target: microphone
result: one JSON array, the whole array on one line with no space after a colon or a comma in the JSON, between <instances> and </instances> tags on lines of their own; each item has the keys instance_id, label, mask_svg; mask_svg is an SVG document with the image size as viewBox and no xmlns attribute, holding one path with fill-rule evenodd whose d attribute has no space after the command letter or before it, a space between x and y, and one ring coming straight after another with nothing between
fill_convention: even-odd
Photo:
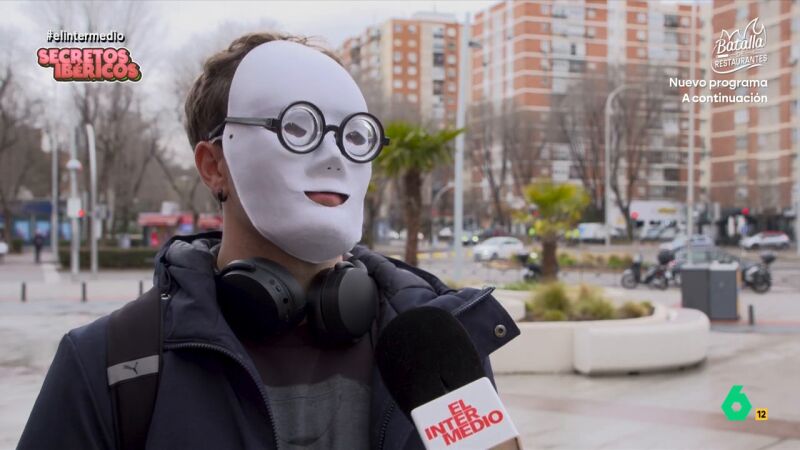
<instances>
[{"instance_id":1,"label":"microphone","mask_svg":"<svg viewBox=\"0 0 800 450\"><path fill-rule=\"evenodd\" d=\"M426 449L521 448L518 438L519 434L490 381L485 375L477 352L466 330L450 313L435 307L418 307L401 314L386 326L376 345L375 358L384 383L400 408L414 423Z\"/></svg>"}]
</instances>

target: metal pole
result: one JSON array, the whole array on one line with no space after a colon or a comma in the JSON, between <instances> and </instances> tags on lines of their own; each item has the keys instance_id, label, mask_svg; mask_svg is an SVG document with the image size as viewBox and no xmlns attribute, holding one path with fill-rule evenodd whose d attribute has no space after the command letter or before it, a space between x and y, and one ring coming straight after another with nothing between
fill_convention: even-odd
<instances>
[{"instance_id":1,"label":"metal pole","mask_svg":"<svg viewBox=\"0 0 800 450\"><path fill-rule=\"evenodd\" d=\"M79 248L81 239L78 218L73 216L70 220L71 234L71 274L76 277L79 273ZM77 175L77 168L71 167L69 172L70 176L70 198L78 198ZM70 161L77 161L77 152L76 133L74 128L70 129Z\"/></svg>"},{"instance_id":2,"label":"metal pole","mask_svg":"<svg viewBox=\"0 0 800 450\"><path fill-rule=\"evenodd\" d=\"M430 228L432 245L435 247L438 243L438 238L435 233L435 230L433 217L436 207L437 203L443 194L453 188L453 183L448 183L443 187L439 189L433 197L431 203L431 226Z\"/></svg>"},{"instance_id":3,"label":"metal pole","mask_svg":"<svg viewBox=\"0 0 800 450\"><path fill-rule=\"evenodd\" d=\"M795 176L798 180L794 187L795 201L794 207L795 219L795 242L797 255L800 256L800 173Z\"/></svg>"},{"instance_id":4,"label":"metal pole","mask_svg":"<svg viewBox=\"0 0 800 450\"><path fill-rule=\"evenodd\" d=\"M455 168L454 179L455 183L454 200L454 225L453 242L455 258L454 271L454 281L461 281L463 253L462 237L463 233L463 174L465 137L463 132L456 137L455 148ZM466 115L466 102L468 98L467 92L468 86L467 80L470 67L469 62L470 14L466 13L461 35L459 83L457 106L456 127L461 130L465 127Z\"/></svg>"},{"instance_id":5,"label":"metal pole","mask_svg":"<svg viewBox=\"0 0 800 450\"><path fill-rule=\"evenodd\" d=\"M88 152L89 150L90 176L90 219L90 227L89 231L90 235L91 254L90 258L91 262L91 274L97 274L98 270L98 257L97 234L98 223L97 210L97 167L96 158L95 135L92 124L87 123L86 126Z\"/></svg>"},{"instance_id":6,"label":"metal pole","mask_svg":"<svg viewBox=\"0 0 800 450\"><path fill-rule=\"evenodd\" d=\"M57 266L60 264L58 249L59 230L58 207L58 193L59 189L58 182L58 139L51 134L50 136L51 158L51 251Z\"/></svg>"},{"instance_id":7,"label":"metal pole","mask_svg":"<svg viewBox=\"0 0 800 450\"><path fill-rule=\"evenodd\" d=\"M695 163L694 159L695 147L695 105L690 102L689 123L688 176L687 209L687 237L691 243L691 237L694 233L694 203ZM690 49L691 53L690 70L690 79L695 80L696 52L696 47L695 43L696 35L695 31L696 13L696 8L692 3ZM692 253L689 245L687 248L687 257L689 265L693 263ZM690 97L694 96L694 87L690 86Z\"/></svg>"}]
</instances>

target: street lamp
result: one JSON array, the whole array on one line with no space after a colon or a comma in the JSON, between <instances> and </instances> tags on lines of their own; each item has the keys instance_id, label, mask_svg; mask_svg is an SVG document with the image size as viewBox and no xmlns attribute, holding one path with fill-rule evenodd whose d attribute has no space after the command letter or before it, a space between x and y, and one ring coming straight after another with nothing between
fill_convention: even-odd
<instances>
[{"instance_id":1,"label":"street lamp","mask_svg":"<svg viewBox=\"0 0 800 450\"><path fill-rule=\"evenodd\" d=\"M455 281L460 281L462 269L463 251L462 239L463 233L463 175L465 138L464 133L459 133L456 138L455 146L454 203L454 224L453 241L455 258L454 277ZM470 70L470 48L481 48L480 43L470 40L470 14L466 13L461 36L459 85L457 103L456 129L464 129L466 120L466 102L469 97L467 93L469 86L467 78Z\"/></svg>"},{"instance_id":2,"label":"street lamp","mask_svg":"<svg viewBox=\"0 0 800 450\"><path fill-rule=\"evenodd\" d=\"M432 198L431 203L430 221L431 221L430 227L431 237L431 244L435 247L438 243L437 235L435 234L434 219L434 213L436 208L435 204L436 205L442 195L443 194L453 188L454 184L452 182L448 182L446 185L439 189L436 193Z\"/></svg>"},{"instance_id":3,"label":"street lamp","mask_svg":"<svg viewBox=\"0 0 800 450\"><path fill-rule=\"evenodd\" d=\"M605 103L605 141L604 164L604 172L605 226L605 243L606 247L610 247L611 234L610 217L610 207L611 203L610 186L610 172L611 160L610 156L611 142L610 135L612 108L613 102L618 94L627 89L640 90L635 86L623 84L613 90L608 96Z\"/></svg>"}]
</instances>

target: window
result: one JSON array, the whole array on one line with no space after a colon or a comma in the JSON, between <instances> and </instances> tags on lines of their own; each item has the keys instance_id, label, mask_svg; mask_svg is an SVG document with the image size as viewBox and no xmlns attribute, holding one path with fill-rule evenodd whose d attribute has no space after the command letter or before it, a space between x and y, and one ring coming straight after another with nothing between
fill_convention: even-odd
<instances>
[{"instance_id":1,"label":"window","mask_svg":"<svg viewBox=\"0 0 800 450\"><path fill-rule=\"evenodd\" d=\"M407 69L407 71L408 75L412 75L412 76L417 74L417 67L415 66L409 66Z\"/></svg>"},{"instance_id":2,"label":"window","mask_svg":"<svg viewBox=\"0 0 800 450\"><path fill-rule=\"evenodd\" d=\"M596 17L596 12L594 8L588 8L587 11L587 17L592 19Z\"/></svg>"},{"instance_id":3,"label":"window","mask_svg":"<svg viewBox=\"0 0 800 450\"><path fill-rule=\"evenodd\" d=\"M546 23L540 23L541 30L543 33L547 33L551 30L550 29L549 23L544 22Z\"/></svg>"},{"instance_id":4,"label":"window","mask_svg":"<svg viewBox=\"0 0 800 450\"><path fill-rule=\"evenodd\" d=\"M393 73L397 75L401 74L402 72L402 67L398 65L395 65L393 68Z\"/></svg>"},{"instance_id":5,"label":"window","mask_svg":"<svg viewBox=\"0 0 800 450\"><path fill-rule=\"evenodd\" d=\"M682 17L680 21L682 27L688 27L690 24L690 19L687 17Z\"/></svg>"},{"instance_id":6,"label":"window","mask_svg":"<svg viewBox=\"0 0 800 450\"><path fill-rule=\"evenodd\" d=\"M417 53L415 52L409 52L407 55L408 61L412 63L412 64L416 64L417 60Z\"/></svg>"},{"instance_id":7,"label":"window","mask_svg":"<svg viewBox=\"0 0 800 450\"><path fill-rule=\"evenodd\" d=\"M736 149L739 150L747 150L749 144L747 135L736 136Z\"/></svg>"},{"instance_id":8,"label":"window","mask_svg":"<svg viewBox=\"0 0 800 450\"><path fill-rule=\"evenodd\" d=\"M402 44L402 40L400 39L395 39L394 42L394 46L401 46Z\"/></svg>"},{"instance_id":9,"label":"window","mask_svg":"<svg viewBox=\"0 0 800 450\"><path fill-rule=\"evenodd\" d=\"M407 97L409 102L413 103L417 103L418 99L418 98L417 94L409 94Z\"/></svg>"},{"instance_id":10,"label":"window","mask_svg":"<svg viewBox=\"0 0 800 450\"><path fill-rule=\"evenodd\" d=\"M667 14L665 15L664 16L664 26L667 27L671 28L675 28L679 26L679 17L676 15Z\"/></svg>"},{"instance_id":11,"label":"window","mask_svg":"<svg viewBox=\"0 0 800 450\"><path fill-rule=\"evenodd\" d=\"M637 16L637 22L640 23L646 23L647 17L648 16L644 13L638 13Z\"/></svg>"},{"instance_id":12,"label":"window","mask_svg":"<svg viewBox=\"0 0 800 450\"><path fill-rule=\"evenodd\" d=\"M394 32L397 33L402 33L403 31L403 25L401 24L395 24L394 27Z\"/></svg>"},{"instance_id":13,"label":"window","mask_svg":"<svg viewBox=\"0 0 800 450\"><path fill-rule=\"evenodd\" d=\"M748 109L740 109L735 111L734 122L737 124L745 124L749 122L749 113Z\"/></svg>"},{"instance_id":14,"label":"window","mask_svg":"<svg viewBox=\"0 0 800 450\"><path fill-rule=\"evenodd\" d=\"M442 80L434 80L433 83L433 95L442 95L443 91L443 87L444 81Z\"/></svg>"},{"instance_id":15,"label":"window","mask_svg":"<svg viewBox=\"0 0 800 450\"><path fill-rule=\"evenodd\" d=\"M587 27L586 32L587 37L594 38L596 35L596 29L593 27Z\"/></svg>"},{"instance_id":16,"label":"window","mask_svg":"<svg viewBox=\"0 0 800 450\"><path fill-rule=\"evenodd\" d=\"M415 80L409 80L407 83L408 88L411 89L416 89L417 87L417 81Z\"/></svg>"},{"instance_id":17,"label":"window","mask_svg":"<svg viewBox=\"0 0 800 450\"><path fill-rule=\"evenodd\" d=\"M396 51L393 54L393 61L396 62L401 62L403 57L402 54L402 52Z\"/></svg>"},{"instance_id":18,"label":"window","mask_svg":"<svg viewBox=\"0 0 800 450\"><path fill-rule=\"evenodd\" d=\"M740 177L746 177L748 174L748 163L745 159L745 161L737 161L735 164L735 174Z\"/></svg>"},{"instance_id":19,"label":"window","mask_svg":"<svg viewBox=\"0 0 800 450\"><path fill-rule=\"evenodd\" d=\"M416 30L416 25L409 25L408 28L408 32L411 33L416 33L417 29Z\"/></svg>"},{"instance_id":20,"label":"window","mask_svg":"<svg viewBox=\"0 0 800 450\"><path fill-rule=\"evenodd\" d=\"M549 15L550 13L550 9L549 5L544 4L540 6L540 10L542 15Z\"/></svg>"},{"instance_id":21,"label":"window","mask_svg":"<svg viewBox=\"0 0 800 450\"><path fill-rule=\"evenodd\" d=\"M640 41L644 41L646 38L646 32L643 30L638 30L636 34L637 39Z\"/></svg>"},{"instance_id":22,"label":"window","mask_svg":"<svg viewBox=\"0 0 800 450\"><path fill-rule=\"evenodd\" d=\"M548 59L541 59L540 62L541 68L544 70L548 70L550 67L550 63Z\"/></svg>"},{"instance_id":23,"label":"window","mask_svg":"<svg viewBox=\"0 0 800 450\"><path fill-rule=\"evenodd\" d=\"M448 83L448 92L452 92L450 93L456 92L456 84L452 82Z\"/></svg>"},{"instance_id":24,"label":"window","mask_svg":"<svg viewBox=\"0 0 800 450\"><path fill-rule=\"evenodd\" d=\"M457 33L455 27L448 27L447 30L447 36L451 37L455 37Z\"/></svg>"},{"instance_id":25,"label":"window","mask_svg":"<svg viewBox=\"0 0 800 450\"><path fill-rule=\"evenodd\" d=\"M451 54L449 55L447 55L447 63L451 65L456 63L456 59L455 55Z\"/></svg>"},{"instance_id":26,"label":"window","mask_svg":"<svg viewBox=\"0 0 800 450\"><path fill-rule=\"evenodd\" d=\"M438 67L440 67L444 65L444 54L442 53L433 53L433 66Z\"/></svg>"},{"instance_id":27,"label":"window","mask_svg":"<svg viewBox=\"0 0 800 450\"><path fill-rule=\"evenodd\" d=\"M417 47L417 41L415 40L409 40L408 39L407 44L409 48L413 48Z\"/></svg>"},{"instance_id":28,"label":"window","mask_svg":"<svg viewBox=\"0 0 800 450\"><path fill-rule=\"evenodd\" d=\"M400 79L395 79L393 82L393 87L397 89L401 89L403 86L403 81Z\"/></svg>"},{"instance_id":29,"label":"window","mask_svg":"<svg viewBox=\"0 0 800 450\"><path fill-rule=\"evenodd\" d=\"M550 42L548 41L541 41L540 44L541 51L546 53L550 51Z\"/></svg>"},{"instance_id":30,"label":"window","mask_svg":"<svg viewBox=\"0 0 800 450\"><path fill-rule=\"evenodd\" d=\"M642 58L646 57L646 50L643 48L641 47L637 49L637 56Z\"/></svg>"},{"instance_id":31,"label":"window","mask_svg":"<svg viewBox=\"0 0 800 450\"><path fill-rule=\"evenodd\" d=\"M570 43L570 55L571 55L575 56L577 53L577 45L574 43Z\"/></svg>"},{"instance_id":32,"label":"window","mask_svg":"<svg viewBox=\"0 0 800 450\"><path fill-rule=\"evenodd\" d=\"M456 69L452 67L448 67L446 70L446 75L448 78L452 78L456 77Z\"/></svg>"}]
</instances>

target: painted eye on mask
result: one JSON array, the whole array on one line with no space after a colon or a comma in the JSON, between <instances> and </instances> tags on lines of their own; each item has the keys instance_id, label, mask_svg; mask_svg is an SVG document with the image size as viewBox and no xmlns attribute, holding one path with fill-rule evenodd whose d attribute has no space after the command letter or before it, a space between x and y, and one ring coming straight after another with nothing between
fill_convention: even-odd
<instances>
[{"instance_id":1,"label":"painted eye on mask","mask_svg":"<svg viewBox=\"0 0 800 450\"><path fill-rule=\"evenodd\" d=\"M357 131L353 131L349 133L348 133L346 137L347 141L356 145L362 145L366 142L366 138L360 133Z\"/></svg>"},{"instance_id":2,"label":"painted eye on mask","mask_svg":"<svg viewBox=\"0 0 800 450\"><path fill-rule=\"evenodd\" d=\"M285 133L287 133L295 137L301 138L305 136L308 132L308 131L299 125L293 122L285 124L283 128Z\"/></svg>"}]
</instances>

